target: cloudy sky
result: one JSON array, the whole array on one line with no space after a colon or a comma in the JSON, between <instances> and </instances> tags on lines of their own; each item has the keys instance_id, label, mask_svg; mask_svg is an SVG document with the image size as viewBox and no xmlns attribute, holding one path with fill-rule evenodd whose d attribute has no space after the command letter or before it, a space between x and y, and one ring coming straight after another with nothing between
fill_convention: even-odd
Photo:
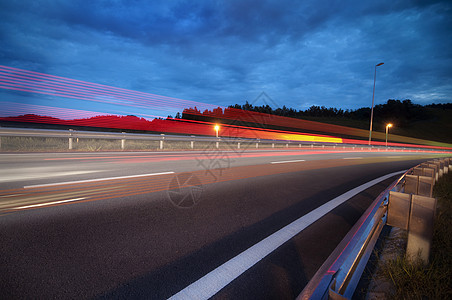
<instances>
[{"instance_id":1,"label":"cloudy sky","mask_svg":"<svg viewBox=\"0 0 452 300\"><path fill-rule=\"evenodd\" d=\"M345 0L337 1L311 0L289 1L281 0L267 1L232 0L216 1L163 1L27 0L16 1L0 0L0 65L24 69L148 93L224 106L247 101L252 103L264 91L270 99L260 98L256 103L305 109L313 105L351 109L371 106L375 64L385 62L377 68L376 104L384 103L388 99L409 99L419 104L452 102L452 1ZM103 107L93 102L62 99L47 99L43 96L0 89L0 101L59 107L93 111L115 111L114 107Z\"/></svg>"}]
</instances>

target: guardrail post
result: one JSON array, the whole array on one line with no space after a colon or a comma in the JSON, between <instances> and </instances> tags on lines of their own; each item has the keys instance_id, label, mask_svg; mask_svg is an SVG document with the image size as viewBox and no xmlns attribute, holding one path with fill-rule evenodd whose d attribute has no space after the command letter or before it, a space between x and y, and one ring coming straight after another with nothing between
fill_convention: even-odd
<instances>
[{"instance_id":1,"label":"guardrail post","mask_svg":"<svg viewBox=\"0 0 452 300\"><path fill-rule=\"evenodd\" d=\"M286 147L287 149L289 144L287 143L286 143Z\"/></svg>"},{"instance_id":2,"label":"guardrail post","mask_svg":"<svg viewBox=\"0 0 452 300\"><path fill-rule=\"evenodd\" d=\"M218 150L219 146L219 141L216 141L216 147Z\"/></svg>"},{"instance_id":3,"label":"guardrail post","mask_svg":"<svg viewBox=\"0 0 452 300\"><path fill-rule=\"evenodd\" d=\"M433 195L433 188L435 180L434 180L433 176L419 176L418 179L419 181L418 186L418 190L417 194L421 196L430 197L434 196Z\"/></svg>"},{"instance_id":4,"label":"guardrail post","mask_svg":"<svg viewBox=\"0 0 452 300\"><path fill-rule=\"evenodd\" d=\"M260 148L259 147L258 142L256 142L256 149Z\"/></svg>"},{"instance_id":5,"label":"guardrail post","mask_svg":"<svg viewBox=\"0 0 452 300\"><path fill-rule=\"evenodd\" d=\"M275 146L274 142L273 144L272 142L272 148L276 147Z\"/></svg>"},{"instance_id":6,"label":"guardrail post","mask_svg":"<svg viewBox=\"0 0 452 300\"><path fill-rule=\"evenodd\" d=\"M433 223L436 206L436 199L417 195L412 195L410 216L408 236L407 249L406 251L407 259L414 261L419 257L424 264L428 264L430 252L431 243L433 235Z\"/></svg>"},{"instance_id":7,"label":"guardrail post","mask_svg":"<svg viewBox=\"0 0 452 300\"><path fill-rule=\"evenodd\" d=\"M434 169L435 175L435 180L438 181L439 177L439 172L438 167L437 165L432 163L428 163L427 167Z\"/></svg>"},{"instance_id":8,"label":"guardrail post","mask_svg":"<svg viewBox=\"0 0 452 300\"><path fill-rule=\"evenodd\" d=\"M389 195L388 206L387 225L400 228L408 231L409 217L411 202L411 194L390 191Z\"/></svg>"},{"instance_id":9,"label":"guardrail post","mask_svg":"<svg viewBox=\"0 0 452 300\"><path fill-rule=\"evenodd\" d=\"M71 129L69 129L69 136L70 134L68 145L69 143L68 147L70 151L71 150L73 149L73 140L72 136L73 132L72 134L73 130Z\"/></svg>"},{"instance_id":10,"label":"guardrail post","mask_svg":"<svg viewBox=\"0 0 452 300\"><path fill-rule=\"evenodd\" d=\"M405 178L405 193L410 194L419 195L427 197L432 197L434 183L435 181L433 176L411 175L406 175Z\"/></svg>"},{"instance_id":11,"label":"guardrail post","mask_svg":"<svg viewBox=\"0 0 452 300\"><path fill-rule=\"evenodd\" d=\"M406 175L405 178L405 187L404 192L407 194L417 194L418 182L418 176L414 175Z\"/></svg>"},{"instance_id":12,"label":"guardrail post","mask_svg":"<svg viewBox=\"0 0 452 300\"><path fill-rule=\"evenodd\" d=\"M240 142L238 142L238 149L240 149Z\"/></svg>"},{"instance_id":13,"label":"guardrail post","mask_svg":"<svg viewBox=\"0 0 452 300\"><path fill-rule=\"evenodd\" d=\"M191 147L191 149L194 149L194 143L193 139L190 143ZM191 137L194 138L193 134Z\"/></svg>"},{"instance_id":14,"label":"guardrail post","mask_svg":"<svg viewBox=\"0 0 452 300\"><path fill-rule=\"evenodd\" d=\"M446 163L446 159L441 159L443 170L443 174L447 174L448 172L447 173L448 169L448 164Z\"/></svg>"},{"instance_id":15,"label":"guardrail post","mask_svg":"<svg viewBox=\"0 0 452 300\"><path fill-rule=\"evenodd\" d=\"M449 168L449 159L447 158L442 160L444 161L444 171L443 173L445 174L448 174Z\"/></svg>"},{"instance_id":16,"label":"guardrail post","mask_svg":"<svg viewBox=\"0 0 452 300\"><path fill-rule=\"evenodd\" d=\"M121 150L124 150L125 148L125 139L121 139ZM122 132L123 136L125 133L126 132Z\"/></svg>"},{"instance_id":17,"label":"guardrail post","mask_svg":"<svg viewBox=\"0 0 452 300\"><path fill-rule=\"evenodd\" d=\"M162 139L160 141L160 147L159 147L161 151L163 148L164 139L165 137L164 136L166 135L162 134L161 133Z\"/></svg>"},{"instance_id":18,"label":"guardrail post","mask_svg":"<svg viewBox=\"0 0 452 300\"><path fill-rule=\"evenodd\" d=\"M389 198L387 224L390 226L394 226L408 231L408 240L406 252L407 260L414 261L420 258L423 263L427 265L430 252L430 247L433 234L433 221L436 208L436 199L429 197L404 193L394 192L390 191Z\"/></svg>"},{"instance_id":19,"label":"guardrail post","mask_svg":"<svg viewBox=\"0 0 452 300\"><path fill-rule=\"evenodd\" d=\"M437 166L438 173L438 177L441 178L443 174L443 172L444 170L442 165L440 161L436 161L432 162Z\"/></svg>"}]
</instances>

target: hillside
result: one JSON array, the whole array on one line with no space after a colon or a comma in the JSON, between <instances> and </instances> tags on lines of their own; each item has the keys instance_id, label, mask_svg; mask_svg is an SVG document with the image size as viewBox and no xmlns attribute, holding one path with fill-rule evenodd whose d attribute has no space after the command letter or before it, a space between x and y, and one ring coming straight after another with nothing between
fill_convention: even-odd
<instances>
[{"instance_id":1,"label":"hillside","mask_svg":"<svg viewBox=\"0 0 452 300\"><path fill-rule=\"evenodd\" d=\"M412 120L400 127L396 125L390 129L390 134L394 134L398 135L447 143L452 143L452 109L446 109L426 107L424 109L429 118L425 119L417 120ZM303 119L325 123L350 127L369 130L370 117L368 120L362 120L343 117L321 117L305 116ZM380 122L374 119L373 130L384 133L385 131L386 122Z\"/></svg>"},{"instance_id":2,"label":"hillside","mask_svg":"<svg viewBox=\"0 0 452 300\"><path fill-rule=\"evenodd\" d=\"M414 104L411 100L396 100L390 99L385 104L375 105L374 110L373 131L384 133L386 124L391 123L394 125L390 130L391 134L447 143L452 143L452 103L440 104L432 104L423 106L418 104ZM355 110L343 110L341 109L312 106L308 109L303 111L301 110L297 111L291 108L284 107L273 110L270 106L254 106L246 102L246 104L230 106L230 108L269 114L297 119L306 120L349 127L358 129L369 130L371 109L366 107Z\"/></svg>"}]
</instances>

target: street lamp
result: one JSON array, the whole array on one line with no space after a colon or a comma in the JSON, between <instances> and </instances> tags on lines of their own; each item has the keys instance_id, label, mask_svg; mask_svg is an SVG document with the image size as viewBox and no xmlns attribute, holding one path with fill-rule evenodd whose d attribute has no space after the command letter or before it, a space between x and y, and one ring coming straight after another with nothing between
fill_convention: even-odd
<instances>
[{"instance_id":1,"label":"street lamp","mask_svg":"<svg viewBox=\"0 0 452 300\"><path fill-rule=\"evenodd\" d=\"M386 148L388 145L387 146L388 139L388 134L389 128L393 126L394 125L390 123L386 125Z\"/></svg>"},{"instance_id":2,"label":"street lamp","mask_svg":"<svg viewBox=\"0 0 452 300\"><path fill-rule=\"evenodd\" d=\"M216 136L218 139L219 135L218 134L220 127L217 123L214 127L214 129L216 132Z\"/></svg>"},{"instance_id":3,"label":"street lamp","mask_svg":"<svg viewBox=\"0 0 452 300\"><path fill-rule=\"evenodd\" d=\"M373 92L372 100L371 117L370 122L369 139L369 145L371 145L371 136L372 132L373 118L374 98L375 91L376 73L376 69L379 65L380 66L384 64L383 62L378 64L375 67L374 79Z\"/></svg>"}]
</instances>

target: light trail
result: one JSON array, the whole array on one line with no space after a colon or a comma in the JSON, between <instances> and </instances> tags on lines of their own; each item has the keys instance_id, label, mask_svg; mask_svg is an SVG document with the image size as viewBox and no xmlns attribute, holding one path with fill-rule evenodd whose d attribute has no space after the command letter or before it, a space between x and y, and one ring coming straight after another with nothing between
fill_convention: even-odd
<instances>
[{"instance_id":1,"label":"light trail","mask_svg":"<svg viewBox=\"0 0 452 300\"><path fill-rule=\"evenodd\" d=\"M170 171L168 172L153 173L147 174L143 174L126 176L122 176L105 178L101 178L85 180L74 181L64 182L52 183L46 184L34 185L24 186L25 189L39 187L47 187L72 184L87 183L93 182L104 181L123 179L133 178L146 177L162 175L174 174L174 172Z\"/></svg>"},{"instance_id":2,"label":"light trail","mask_svg":"<svg viewBox=\"0 0 452 300\"><path fill-rule=\"evenodd\" d=\"M300 162L304 162L306 160L291 160L289 161L277 161L271 162L271 164L275 164L288 163Z\"/></svg>"},{"instance_id":3,"label":"light trail","mask_svg":"<svg viewBox=\"0 0 452 300\"><path fill-rule=\"evenodd\" d=\"M258 124L260 126L274 126L290 129L286 131L250 127L245 132L243 126L223 124L222 128L229 127L228 132L221 132L230 136L250 138L287 140L331 143L366 144L363 140L343 139L338 137L308 133L300 133L298 130L367 137L367 131L353 128L279 116L225 107L204 103L157 95L67 78L5 66L0 66L0 88L12 90L54 96L135 108L143 110L153 109L157 110L175 108L182 110L185 114L219 119L231 122ZM116 115L120 119L115 119L110 116L99 117L95 119L69 120L64 124L69 125L103 127L123 129L146 130L172 133L212 135L212 130L208 127L202 128L201 123L194 121L174 119L160 120L152 125L142 120L133 120L136 122L126 122ZM412 138L392 135L392 139L399 143L388 143L392 146L421 147L426 148L449 149L451 145ZM65 109L49 108L46 111L58 113L60 118ZM41 117L39 120L27 119L26 122L45 122L45 117ZM67 115L74 116L75 110L66 110ZM51 120L49 124L61 124L56 120ZM383 142L373 142L372 145L383 145ZM15 111L8 107L7 111ZM377 139L379 133L375 132Z\"/></svg>"},{"instance_id":4,"label":"light trail","mask_svg":"<svg viewBox=\"0 0 452 300\"><path fill-rule=\"evenodd\" d=\"M76 199L71 199L58 201L43 203L31 205L24 206L13 208L17 210L22 209L32 208L46 206L54 205L59 204L70 202L79 201L86 199L84 198L74 198Z\"/></svg>"},{"instance_id":5,"label":"light trail","mask_svg":"<svg viewBox=\"0 0 452 300\"><path fill-rule=\"evenodd\" d=\"M5 197L5 201L0 202L0 212L5 212L14 211L14 207L39 204L43 199L47 203L50 198L52 202L65 200L69 198L86 198L76 202L80 203L126 197L171 190L171 182L176 175L182 173L173 173L159 176L124 176L124 178L114 178L107 180L91 180L56 184L29 186L26 188L3 190L0 191L0 197ZM241 166L226 168L194 171L190 173L199 179L198 184L186 184L184 187L188 188L193 186L202 185L207 188L209 184L279 174L319 169L326 169L334 167L358 165L388 161L384 158L372 157L365 160L344 160L340 159L326 160L314 160L306 161L302 163L266 164L247 166ZM40 207L31 207L28 209L38 208Z\"/></svg>"},{"instance_id":6,"label":"light trail","mask_svg":"<svg viewBox=\"0 0 452 300\"><path fill-rule=\"evenodd\" d=\"M63 96L69 96L72 98L76 98L81 95L87 96L79 99L122 105L126 105L126 103L120 103L112 101L97 99L91 96L92 94L117 98L146 107L147 105L160 106L180 108L192 106L203 108L216 108L220 106L193 101L163 96L99 84L93 83L57 76L5 66L0 66L0 72L3 78L0 82L5 84L1 87L8 88L11 84L13 89L23 87L22 91L38 92L58 96L62 96L57 93L53 93L51 88L57 89L63 91L68 91L77 92L72 95L71 93L63 93ZM28 89L29 85L37 87L37 91ZM47 90L51 91L45 92Z\"/></svg>"}]
</instances>

